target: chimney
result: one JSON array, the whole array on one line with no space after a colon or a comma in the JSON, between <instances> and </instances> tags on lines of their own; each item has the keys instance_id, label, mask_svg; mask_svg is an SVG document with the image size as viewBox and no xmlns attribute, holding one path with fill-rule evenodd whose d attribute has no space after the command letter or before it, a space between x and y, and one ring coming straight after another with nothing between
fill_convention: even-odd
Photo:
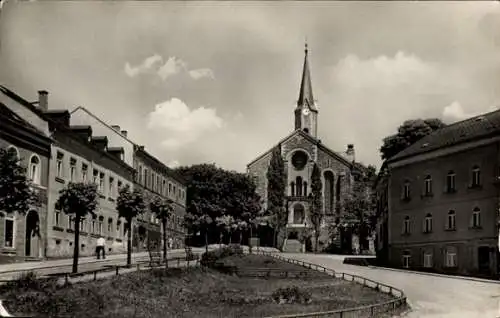
<instances>
[{"instance_id":1,"label":"chimney","mask_svg":"<svg viewBox=\"0 0 500 318\"><path fill-rule=\"evenodd\" d=\"M117 131L120 132L120 126L118 125L111 125L112 128Z\"/></svg>"},{"instance_id":2,"label":"chimney","mask_svg":"<svg viewBox=\"0 0 500 318\"><path fill-rule=\"evenodd\" d=\"M38 105L41 110L47 111L48 109L48 92L44 90L40 90L39 92L38 90Z\"/></svg>"},{"instance_id":3,"label":"chimney","mask_svg":"<svg viewBox=\"0 0 500 318\"><path fill-rule=\"evenodd\" d=\"M122 130L121 133L124 137L127 137L128 131L126 130Z\"/></svg>"},{"instance_id":4,"label":"chimney","mask_svg":"<svg viewBox=\"0 0 500 318\"><path fill-rule=\"evenodd\" d=\"M354 162L355 160L355 154L354 145L352 144L348 144L347 147L347 151L346 149L345 155L346 159L350 162Z\"/></svg>"}]
</instances>

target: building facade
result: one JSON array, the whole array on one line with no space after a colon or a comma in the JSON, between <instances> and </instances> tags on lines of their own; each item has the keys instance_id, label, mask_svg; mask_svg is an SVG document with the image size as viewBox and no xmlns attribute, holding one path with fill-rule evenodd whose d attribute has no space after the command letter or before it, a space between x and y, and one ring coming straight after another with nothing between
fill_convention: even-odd
<instances>
[{"instance_id":1,"label":"building facade","mask_svg":"<svg viewBox=\"0 0 500 318\"><path fill-rule=\"evenodd\" d=\"M119 188L129 185L131 189L134 178L134 169L126 164L123 159L123 148L108 147L108 141L106 137L92 135L92 128L88 126L70 126L70 113L66 111L51 111L46 113L50 123L50 128L54 142L52 149L52 158L49 171L49 196L47 234L47 257L69 257L73 256L75 233L74 216L68 215L57 209L55 204L59 196L59 192L71 182L91 182L96 184L98 188L98 207L94 216L88 216L80 222L80 255L94 255L97 239L102 236L106 239L106 254L126 253L126 243L127 237L125 220L117 216L116 203Z\"/></svg>"},{"instance_id":2,"label":"building facade","mask_svg":"<svg viewBox=\"0 0 500 318\"><path fill-rule=\"evenodd\" d=\"M266 175L272 155L272 149L278 147L285 163L285 168L287 173L286 206L288 217L287 232L284 238L284 249L290 251L304 251L305 246L296 239L307 229L311 229L310 214L311 173L315 163L319 166L321 173L323 197L324 221L320 238L320 249L328 243L329 235L324 225L335 222L339 222L342 212L342 203L354 180L352 172L355 168L354 159L354 145L348 145L346 153L341 155L324 145L318 137L318 120L319 112L313 97L307 47L306 45L305 56L298 101L294 113L294 131L284 138L274 147L252 161L247 166L247 173L252 176L257 186L257 191L264 201L264 210L267 205L267 179Z\"/></svg>"},{"instance_id":3,"label":"building facade","mask_svg":"<svg viewBox=\"0 0 500 318\"><path fill-rule=\"evenodd\" d=\"M447 126L427 136L389 160L389 212L388 216L389 230L389 261L392 266L471 275L496 276L498 272L499 203L500 157L500 111L496 111Z\"/></svg>"},{"instance_id":4,"label":"building facade","mask_svg":"<svg viewBox=\"0 0 500 318\"><path fill-rule=\"evenodd\" d=\"M3 86L0 89L0 147L14 152L21 161L21 165L25 166L27 176L31 181L31 185L34 191L38 193L41 200L41 205L31 207L27 213L18 213L12 214L0 213L0 257L4 256L19 259L37 259L45 257L47 206L47 193L51 144L48 131L48 126L42 112L32 104ZM46 93L41 91L40 98L42 107Z\"/></svg>"},{"instance_id":5,"label":"building facade","mask_svg":"<svg viewBox=\"0 0 500 318\"><path fill-rule=\"evenodd\" d=\"M161 223L150 210L149 205L146 213L137 218L137 223L134 228L134 248L141 250L147 249L147 242L156 241L160 247L163 243L162 238L162 232L166 230L167 242L171 242L172 248L183 248L184 244L186 232L183 223L183 219L186 212L186 187L184 181L168 167L149 153L145 151L144 146L136 146L134 154L134 167L137 173L134 186L145 194L146 202L150 202L156 197L172 200L174 209L171 217L167 223L167 228L163 229Z\"/></svg>"}]
</instances>

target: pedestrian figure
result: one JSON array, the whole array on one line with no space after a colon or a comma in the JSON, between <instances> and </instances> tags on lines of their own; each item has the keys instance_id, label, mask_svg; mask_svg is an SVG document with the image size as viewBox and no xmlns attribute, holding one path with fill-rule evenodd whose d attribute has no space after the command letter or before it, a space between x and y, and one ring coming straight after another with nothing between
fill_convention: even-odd
<instances>
[{"instance_id":1,"label":"pedestrian figure","mask_svg":"<svg viewBox=\"0 0 500 318\"><path fill-rule=\"evenodd\" d=\"M169 249L172 249L173 245L173 240L171 236L168 241L168 245Z\"/></svg>"},{"instance_id":2,"label":"pedestrian figure","mask_svg":"<svg viewBox=\"0 0 500 318\"><path fill-rule=\"evenodd\" d=\"M98 238L96 245L96 251L97 259L100 259L100 256L102 250L102 255L104 260L105 258L105 240L102 236Z\"/></svg>"}]
</instances>

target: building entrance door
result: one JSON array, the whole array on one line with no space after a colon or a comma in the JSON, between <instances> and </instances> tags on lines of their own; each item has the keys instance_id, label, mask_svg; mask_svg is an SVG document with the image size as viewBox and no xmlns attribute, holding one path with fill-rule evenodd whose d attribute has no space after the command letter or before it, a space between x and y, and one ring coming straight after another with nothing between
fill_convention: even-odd
<instances>
[{"instance_id":1,"label":"building entrance door","mask_svg":"<svg viewBox=\"0 0 500 318\"><path fill-rule=\"evenodd\" d=\"M489 273L490 269L490 248L487 246L482 246L478 248L478 263L479 271L482 273Z\"/></svg>"}]
</instances>

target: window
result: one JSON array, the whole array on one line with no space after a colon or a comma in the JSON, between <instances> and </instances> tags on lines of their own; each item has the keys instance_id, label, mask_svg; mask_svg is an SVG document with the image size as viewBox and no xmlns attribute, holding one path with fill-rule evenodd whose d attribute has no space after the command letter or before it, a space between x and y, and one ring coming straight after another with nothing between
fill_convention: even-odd
<instances>
[{"instance_id":1,"label":"window","mask_svg":"<svg viewBox=\"0 0 500 318\"><path fill-rule=\"evenodd\" d=\"M13 146L9 146L7 149L7 152L11 155L18 160L20 159L19 153L17 148Z\"/></svg>"},{"instance_id":2,"label":"window","mask_svg":"<svg viewBox=\"0 0 500 318\"><path fill-rule=\"evenodd\" d=\"M81 218L80 221L80 225L79 225L81 233L82 232L86 231L85 230L86 221L85 218Z\"/></svg>"},{"instance_id":3,"label":"window","mask_svg":"<svg viewBox=\"0 0 500 318\"><path fill-rule=\"evenodd\" d=\"M119 220L117 220L116 227L117 236L120 236L121 225L121 221Z\"/></svg>"},{"instance_id":4,"label":"window","mask_svg":"<svg viewBox=\"0 0 500 318\"><path fill-rule=\"evenodd\" d=\"M446 251L445 266L448 267L457 267L457 254L455 249L449 249Z\"/></svg>"},{"instance_id":5,"label":"window","mask_svg":"<svg viewBox=\"0 0 500 318\"><path fill-rule=\"evenodd\" d=\"M172 185L170 182L168 185L168 195L170 195L172 191Z\"/></svg>"},{"instance_id":6,"label":"window","mask_svg":"<svg viewBox=\"0 0 500 318\"><path fill-rule=\"evenodd\" d=\"M480 210L477 206L476 208L474 208L472 216L472 226L473 228L477 228L481 227L481 217L480 219L481 214Z\"/></svg>"},{"instance_id":7,"label":"window","mask_svg":"<svg viewBox=\"0 0 500 318\"><path fill-rule=\"evenodd\" d=\"M163 180L162 183L162 187L161 194L163 195L167 194L165 193L166 191L166 180Z\"/></svg>"},{"instance_id":8,"label":"window","mask_svg":"<svg viewBox=\"0 0 500 318\"><path fill-rule=\"evenodd\" d=\"M478 166L474 166L472 170L472 187L478 187L481 185L480 174L480 169Z\"/></svg>"},{"instance_id":9,"label":"window","mask_svg":"<svg viewBox=\"0 0 500 318\"><path fill-rule=\"evenodd\" d=\"M75 229L74 222L74 217L71 215L69 215L68 218L68 229L72 229L73 230Z\"/></svg>"},{"instance_id":10,"label":"window","mask_svg":"<svg viewBox=\"0 0 500 318\"><path fill-rule=\"evenodd\" d=\"M55 210L54 215L54 226L58 226L60 225L61 211L57 210Z\"/></svg>"},{"instance_id":11,"label":"window","mask_svg":"<svg viewBox=\"0 0 500 318\"><path fill-rule=\"evenodd\" d=\"M102 235L103 233L103 227L104 217L102 216L99 217L98 228L98 234Z\"/></svg>"},{"instance_id":12,"label":"window","mask_svg":"<svg viewBox=\"0 0 500 318\"><path fill-rule=\"evenodd\" d=\"M14 217L12 216L6 216L5 218L5 222L4 227L5 225L4 232L4 246L6 247L13 248L14 246Z\"/></svg>"},{"instance_id":13,"label":"window","mask_svg":"<svg viewBox=\"0 0 500 318\"><path fill-rule=\"evenodd\" d=\"M409 181L405 181L403 188L403 199L410 199L410 183Z\"/></svg>"},{"instance_id":14,"label":"window","mask_svg":"<svg viewBox=\"0 0 500 318\"><path fill-rule=\"evenodd\" d=\"M114 179L113 177L109 177L109 190L108 194L110 197L114 197L115 195L115 188Z\"/></svg>"},{"instance_id":15,"label":"window","mask_svg":"<svg viewBox=\"0 0 500 318\"><path fill-rule=\"evenodd\" d=\"M427 175L424 182L425 188L425 195L427 195L427 196L432 194L432 179L430 175Z\"/></svg>"},{"instance_id":16,"label":"window","mask_svg":"<svg viewBox=\"0 0 500 318\"><path fill-rule=\"evenodd\" d=\"M76 180L76 159L74 158L70 158L70 180L71 182L75 182Z\"/></svg>"},{"instance_id":17,"label":"window","mask_svg":"<svg viewBox=\"0 0 500 318\"><path fill-rule=\"evenodd\" d=\"M425 218L424 223L424 233L428 233L432 232L432 215L429 213L428 213Z\"/></svg>"},{"instance_id":18,"label":"window","mask_svg":"<svg viewBox=\"0 0 500 318\"><path fill-rule=\"evenodd\" d=\"M409 251L405 251L404 253L403 251L403 266L404 268L408 268L410 267L410 263L411 255Z\"/></svg>"},{"instance_id":19,"label":"window","mask_svg":"<svg viewBox=\"0 0 500 318\"><path fill-rule=\"evenodd\" d=\"M156 180L156 188L157 186L156 191L159 192L160 192L161 182L160 177L161 176L157 175Z\"/></svg>"},{"instance_id":20,"label":"window","mask_svg":"<svg viewBox=\"0 0 500 318\"><path fill-rule=\"evenodd\" d=\"M173 196L176 197L177 195L177 189L175 185L173 185Z\"/></svg>"},{"instance_id":21,"label":"window","mask_svg":"<svg viewBox=\"0 0 500 318\"><path fill-rule=\"evenodd\" d=\"M295 196L295 182L292 181L290 185L291 192L291 196Z\"/></svg>"},{"instance_id":22,"label":"window","mask_svg":"<svg viewBox=\"0 0 500 318\"><path fill-rule=\"evenodd\" d=\"M143 171L143 182L144 182L143 184L146 188L148 185L148 171L149 170L145 169Z\"/></svg>"},{"instance_id":23,"label":"window","mask_svg":"<svg viewBox=\"0 0 500 318\"><path fill-rule=\"evenodd\" d=\"M123 185L122 181L118 181L117 183L117 187L119 191L123 186Z\"/></svg>"},{"instance_id":24,"label":"window","mask_svg":"<svg viewBox=\"0 0 500 318\"><path fill-rule=\"evenodd\" d=\"M56 176L60 178L63 178L63 161L64 157L63 153L59 152L57 152L56 167Z\"/></svg>"},{"instance_id":25,"label":"window","mask_svg":"<svg viewBox=\"0 0 500 318\"><path fill-rule=\"evenodd\" d=\"M304 182L303 185L303 190L304 196L307 196L307 188L308 190L307 186L307 182Z\"/></svg>"},{"instance_id":26,"label":"window","mask_svg":"<svg viewBox=\"0 0 500 318\"><path fill-rule=\"evenodd\" d=\"M446 182L446 192L448 193L452 193L456 191L455 182L455 175L454 171L449 171L447 175Z\"/></svg>"},{"instance_id":27,"label":"window","mask_svg":"<svg viewBox=\"0 0 500 318\"><path fill-rule=\"evenodd\" d=\"M410 218L409 216L405 216L403 224L403 234L410 234Z\"/></svg>"},{"instance_id":28,"label":"window","mask_svg":"<svg viewBox=\"0 0 500 318\"><path fill-rule=\"evenodd\" d=\"M299 176L297 176L296 179L296 195L298 196L302 196L303 184L302 178Z\"/></svg>"},{"instance_id":29,"label":"window","mask_svg":"<svg viewBox=\"0 0 500 318\"><path fill-rule=\"evenodd\" d=\"M91 229L91 233L95 234L96 232L96 216L93 216L92 218Z\"/></svg>"},{"instance_id":30,"label":"window","mask_svg":"<svg viewBox=\"0 0 500 318\"><path fill-rule=\"evenodd\" d=\"M433 266L433 256L431 252L425 252L424 255L424 267L427 268L432 268Z\"/></svg>"},{"instance_id":31,"label":"window","mask_svg":"<svg viewBox=\"0 0 500 318\"><path fill-rule=\"evenodd\" d=\"M99 175L99 191L104 192L105 175L105 174L101 172Z\"/></svg>"},{"instance_id":32,"label":"window","mask_svg":"<svg viewBox=\"0 0 500 318\"><path fill-rule=\"evenodd\" d=\"M88 178L88 165L83 163L82 164L82 182L87 182Z\"/></svg>"},{"instance_id":33,"label":"window","mask_svg":"<svg viewBox=\"0 0 500 318\"><path fill-rule=\"evenodd\" d=\"M113 225L113 220L114 219L110 218L108 220L108 225L107 230L110 235L112 233Z\"/></svg>"},{"instance_id":34,"label":"window","mask_svg":"<svg viewBox=\"0 0 500 318\"><path fill-rule=\"evenodd\" d=\"M141 165L139 165L138 168L138 183L141 184L142 184L143 175L143 171L142 171L143 169Z\"/></svg>"},{"instance_id":35,"label":"window","mask_svg":"<svg viewBox=\"0 0 500 318\"><path fill-rule=\"evenodd\" d=\"M40 165L40 160L38 156L34 155L33 155L30 160L30 165L29 176L33 183L36 184L40 184L40 176L41 172Z\"/></svg>"},{"instance_id":36,"label":"window","mask_svg":"<svg viewBox=\"0 0 500 318\"><path fill-rule=\"evenodd\" d=\"M94 184L98 185L98 180L99 174L98 170L94 169L93 172L93 178L92 180Z\"/></svg>"},{"instance_id":37,"label":"window","mask_svg":"<svg viewBox=\"0 0 500 318\"><path fill-rule=\"evenodd\" d=\"M447 218L447 229L450 230L455 230L456 224L456 214L454 210L450 210L448 213Z\"/></svg>"}]
</instances>

